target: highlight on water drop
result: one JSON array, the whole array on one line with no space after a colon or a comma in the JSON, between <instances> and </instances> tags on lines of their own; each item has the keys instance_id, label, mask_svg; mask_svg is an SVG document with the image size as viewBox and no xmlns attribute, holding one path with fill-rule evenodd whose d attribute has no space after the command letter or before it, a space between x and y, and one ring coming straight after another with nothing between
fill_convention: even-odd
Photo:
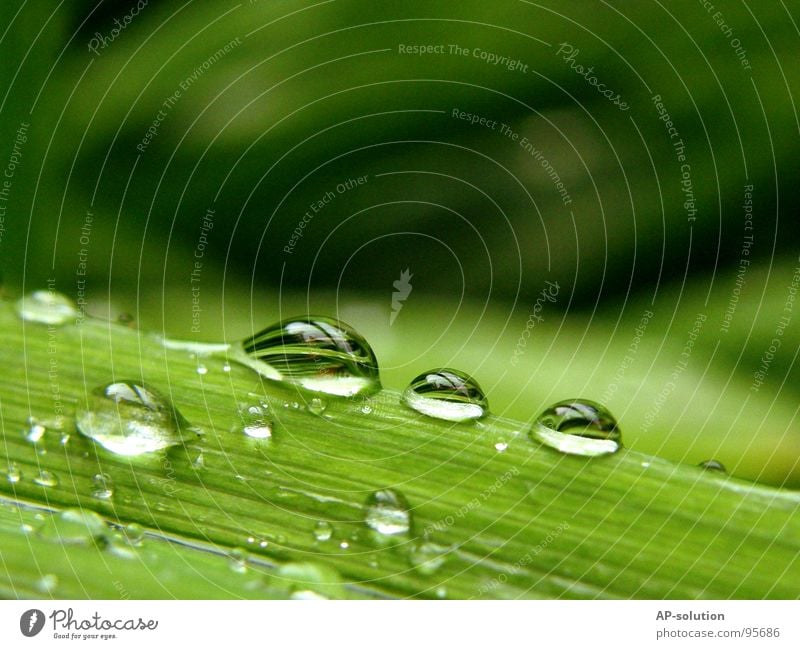
<instances>
[{"instance_id":1,"label":"highlight on water drop","mask_svg":"<svg viewBox=\"0 0 800 649\"><path fill-rule=\"evenodd\" d=\"M400 492L393 489L384 489L371 493L364 506L364 519L367 526L375 532L385 537L405 535L410 532L412 524L412 516L408 502Z\"/></svg>"},{"instance_id":2,"label":"highlight on water drop","mask_svg":"<svg viewBox=\"0 0 800 649\"><path fill-rule=\"evenodd\" d=\"M79 432L115 454L125 456L136 456L161 450L181 443L187 435L196 432L170 401L154 388L132 380L123 380L110 383L93 390L84 404L76 411L76 421Z\"/></svg>"},{"instance_id":3,"label":"highlight on water drop","mask_svg":"<svg viewBox=\"0 0 800 649\"><path fill-rule=\"evenodd\" d=\"M531 439L563 453L590 457L612 454L618 451L622 446L621 433L615 419L606 408L595 402L582 399L570 399L552 405L539 415L529 432Z\"/></svg>"},{"instance_id":4,"label":"highlight on water drop","mask_svg":"<svg viewBox=\"0 0 800 649\"><path fill-rule=\"evenodd\" d=\"M413 380L403 393L403 401L414 410L431 417L456 422L475 420L485 416L488 412L488 401L483 391L474 379L461 371L448 368L439 368L422 373Z\"/></svg>"},{"instance_id":5,"label":"highlight on water drop","mask_svg":"<svg viewBox=\"0 0 800 649\"><path fill-rule=\"evenodd\" d=\"M343 322L322 316L309 316L286 319L271 326L241 343L244 356L237 359L254 369L265 378L296 385L311 391L346 397L377 391L381 388L377 360L373 351L364 338Z\"/></svg>"},{"instance_id":6,"label":"highlight on water drop","mask_svg":"<svg viewBox=\"0 0 800 649\"><path fill-rule=\"evenodd\" d=\"M714 471L725 473L727 472L726 467L722 463L718 461L713 459L709 459L700 463L699 466L704 469Z\"/></svg>"}]
</instances>

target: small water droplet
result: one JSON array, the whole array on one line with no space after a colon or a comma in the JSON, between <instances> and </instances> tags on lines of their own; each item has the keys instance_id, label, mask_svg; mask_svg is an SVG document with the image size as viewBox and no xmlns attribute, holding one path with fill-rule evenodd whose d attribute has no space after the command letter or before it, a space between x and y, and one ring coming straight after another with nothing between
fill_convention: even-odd
<instances>
[{"instance_id":1,"label":"small water droplet","mask_svg":"<svg viewBox=\"0 0 800 649\"><path fill-rule=\"evenodd\" d=\"M444 547L429 541L420 541L414 545L409 554L409 559L411 564L417 572L423 575L432 575L444 564L447 558L448 549Z\"/></svg>"},{"instance_id":2,"label":"small water droplet","mask_svg":"<svg viewBox=\"0 0 800 649\"><path fill-rule=\"evenodd\" d=\"M348 549L349 547L349 543L346 541L342 541L341 543L340 541L339 547L344 550Z\"/></svg>"},{"instance_id":3,"label":"small water droplet","mask_svg":"<svg viewBox=\"0 0 800 649\"><path fill-rule=\"evenodd\" d=\"M137 546L142 544L145 536L145 531L141 526L135 523L130 523L124 527L124 536L129 544Z\"/></svg>"},{"instance_id":4,"label":"small water droplet","mask_svg":"<svg viewBox=\"0 0 800 649\"><path fill-rule=\"evenodd\" d=\"M373 407L372 406L368 404L364 404L361 408L361 412L366 415L370 415L373 411Z\"/></svg>"},{"instance_id":5,"label":"small water droplet","mask_svg":"<svg viewBox=\"0 0 800 649\"><path fill-rule=\"evenodd\" d=\"M61 325L78 318L80 314L72 300L60 293L50 290L37 290L17 301L17 313L25 321L51 325Z\"/></svg>"},{"instance_id":6,"label":"small water droplet","mask_svg":"<svg viewBox=\"0 0 800 649\"><path fill-rule=\"evenodd\" d=\"M104 500L108 500L112 498L113 494L113 480L107 473L97 473L92 478L92 489L91 494L93 498Z\"/></svg>"},{"instance_id":7,"label":"small water droplet","mask_svg":"<svg viewBox=\"0 0 800 649\"><path fill-rule=\"evenodd\" d=\"M223 372L225 372L227 373L231 371L231 365L227 362L225 362L222 367Z\"/></svg>"},{"instance_id":8,"label":"small water droplet","mask_svg":"<svg viewBox=\"0 0 800 649\"><path fill-rule=\"evenodd\" d=\"M442 599L446 598L447 596L447 591L446 587L443 586L439 586L435 591L437 598Z\"/></svg>"},{"instance_id":9,"label":"small water droplet","mask_svg":"<svg viewBox=\"0 0 800 649\"><path fill-rule=\"evenodd\" d=\"M315 415L320 416L325 412L326 406L325 402L319 398L314 398L308 403L307 407L309 412Z\"/></svg>"},{"instance_id":10,"label":"small water droplet","mask_svg":"<svg viewBox=\"0 0 800 649\"><path fill-rule=\"evenodd\" d=\"M46 574L36 581L35 586L38 591L43 593L50 594L58 587L58 579L56 575L52 574Z\"/></svg>"},{"instance_id":11,"label":"small water droplet","mask_svg":"<svg viewBox=\"0 0 800 649\"><path fill-rule=\"evenodd\" d=\"M70 544L89 544L98 539L105 538L109 531L102 518L94 512L88 510L74 509L68 509L58 514L53 514L46 518L37 529L37 535L43 540L51 543Z\"/></svg>"},{"instance_id":12,"label":"small water droplet","mask_svg":"<svg viewBox=\"0 0 800 649\"><path fill-rule=\"evenodd\" d=\"M343 599L346 595L342 583L342 579L336 571L327 567L308 562L286 563L279 569L277 583L282 583L287 590L291 599Z\"/></svg>"},{"instance_id":13,"label":"small water droplet","mask_svg":"<svg viewBox=\"0 0 800 649\"><path fill-rule=\"evenodd\" d=\"M247 572L248 555L243 549L235 548L230 552L229 559L229 566L234 572L242 574Z\"/></svg>"},{"instance_id":14,"label":"small water droplet","mask_svg":"<svg viewBox=\"0 0 800 649\"><path fill-rule=\"evenodd\" d=\"M160 450L179 444L187 433L193 429L167 398L154 389L137 382L128 380L110 383L95 390L89 395L88 402L77 410L77 425L79 432L115 454L126 456L135 456Z\"/></svg>"},{"instance_id":15,"label":"small water droplet","mask_svg":"<svg viewBox=\"0 0 800 649\"><path fill-rule=\"evenodd\" d=\"M468 375L457 370L445 368L428 371L416 377L403 393L403 402L413 409L428 416L449 421L460 422L478 419L486 415L488 411L488 400L477 382Z\"/></svg>"},{"instance_id":16,"label":"small water droplet","mask_svg":"<svg viewBox=\"0 0 800 649\"><path fill-rule=\"evenodd\" d=\"M202 364L197 366L196 370L197 374L201 375L205 375L208 373L208 369L204 364L203 366Z\"/></svg>"},{"instance_id":17,"label":"small water droplet","mask_svg":"<svg viewBox=\"0 0 800 649\"><path fill-rule=\"evenodd\" d=\"M411 530L411 513L405 497L397 491L392 489L386 489L371 493L365 505L365 521L368 527L384 536L394 536L406 534Z\"/></svg>"},{"instance_id":18,"label":"small water droplet","mask_svg":"<svg viewBox=\"0 0 800 649\"><path fill-rule=\"evenodd\" d=\"M328 541L332 537L333 529L331 525L326 521L319 521L315 526L313 532L314 537L317 541L322 542Z\"/></svg>"},{"instance_id":19,"label":"small water droplet","mask_svg":"<svg viewBox=\"0 0 800 649\"><path fill-rule=\"evenodd\" d=\"M261 404L257 406L250 406L239 412L243 423L242 432L249 437L257 439L264 439L271 438L272 434L272 422L268 415L267 408Z\"/></svg>"},{"instance_id":20,"label":"small water droplet","mask_svg":"<svg viewBox=\"0 0 800 649\"><path fill-rule=\"evenodd\" d=\"M495 449L499 452L503 452L508 449L508 445L505 441L501 441L499 442L498 442L494 445Z\"/></svg>"},{"instance_id":21,"label":"small water droplet","mask_svg":"<svg viewBox=\"0 0 800 649\"><path fill-rule=\"evenodd\" d=\"M622 447L621 434L615 418L602 405L587 400L573 399L556 403L540 414L529 433L530 438L563 453L590 457L614 453Z\"/></svg>"},{"instance_id":22,"label":"small water droplet","mask_svg":"<svg viewBox=\"0 0 800 649\"><path fill-rule=\"evenodd\" d=\"M314 316L305 318L293 318L276 323L243 342L242 348L246 357L238 359L254 369L265 378L295 384L309 390L339 396L350 396L380 390L378 366L374 353L366 340L347 325L339 321L324 317Z\"/></svg>"},{"instance_id":23,"label":"small water droplet","mask_svg":"<svg viewBox=\"0 0 800 649\"><path fill-rule=\"evenodd\" d=\"M8 482L14 484L19 483L22 478L22 473L17 464L12 462L8 467L6 475Z\"/></svg>"},{"instance_id":24,"label":"small water droplet","mask_svg":"<svg viewBox=\"0 0 800 649\"><path fill-rule=\"evenodd\" d=\"M39 442L44 436L47 429L39 420L34 417L28 417L26 421L25 438L28 441L35 444Z\"/></svg>"},{"instance_id":25,"label":"small water droplet","mask_svg":"<svg viewBox=\"0 0 800 649\"><path fill-rule=\"evenodd\" d=\"M265 540L264 540L259 543L259 547L264 548L268 547L268 542Z\"/></svg>"},{"instance_id":26,"label":"small water droplet","mask_svg":"<svg viewBox=\"0 0 800 649\"><path fill-rule=\"evenodd\" d=\"M33 479L33 482L38 485L44 487L56 487L59 483L56 475L49 471L45 470L41 470Z\"/></svg>"},{"instance_id":27,"label":"small water droplet","mask_svg":"<svg viewBox=\"0 0 800 649\"><path fill-rule=\"evenodd\" d=\"M714 471L726 473L727 472L725 466L717 460L710 459L700 463L699 466L704 469Z\"/></svg>"}]
</instances>

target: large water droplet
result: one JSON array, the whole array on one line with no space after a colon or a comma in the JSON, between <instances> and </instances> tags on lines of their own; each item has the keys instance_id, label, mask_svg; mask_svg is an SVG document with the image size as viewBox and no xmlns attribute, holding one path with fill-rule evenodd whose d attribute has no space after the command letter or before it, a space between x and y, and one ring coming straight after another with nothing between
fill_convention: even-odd
<instances>
[{"instance_id":1,"label":"large water droplet","mask_svg":"<svg viewBox=\"0 0 800 649\"><path fill-rule=\"evenodd\" d=\"M329 540L332 536L333 532L332 526L326 521L319 521L315 526L313 533L316 540L320 542L324 542Z\"/></svg>"},{"instance_id":2,"label":"large water droplet","mask_svg":"<svg viewBox=\"0 0 800 649\"><path fill-rule=\"evenodd\" d=\"M347 596L343 587L340 575L332 568L308 562L297 562L283 565L279 570L276 582L283 585L288 591L291 599L341 599Z\"/></svg>"},{"instance_id":3,"label":"large water droplet","mask_svg":"<svg viewBox=\"0 0 800 649\"><path fill-rule=\"evenodd\" d=\"M38 474L32 479L34 483L40 486L47 487L54 487L58 485L58 479L56 475L49 471L45 470L40 470Z\"/></svg>"},{"instance_id":4,"label":"large water droplet","mask_svg":"<svg viewBox=\"0 0 800 649\"><path fill-rule=\"evenodd\" d=\"M574 399L560 402L546 409L537 419L529 433L532 439L564 453L585 456L596 456L614 453L621 448L621 433L613 416L602 405L588 400Z\"/></svg>"},{"instance_id":5,"label":"large water droplet","mask_svg":"<svg viewBox=\"0 0 800 649\"><path fill-rule=\"evenodd\" d=\"M704 469L709 470L725 473L726 469L724 465L720 462L714 459L710 459L700 463L699 466Z\"/></svg>"},{"instance_id":6,"label":"large water droplet","mask_svg":"<svg viewBox=\"0 0 800 649\"><path fill-rule=\"evenodd\" d=\"M272 437L272 422L268 414L267 406L248 406L240 412L243 423L242 432L249 437L257 439L267 439Z\"/></svg>"},{"instance_id":7,"label":"large water droplet","mask_svg":"<svg viewBox=\"0 0 800 649\"><path fill-rule=\"evenodd\" d=\"M109 530L100 516L91 511L76 509L68 509L59 514L54 514L45 519L36 531L41 539L52 543L71 544L88 544L107 535Z\"/></svg>"},{"instance_id":8,"label":"large water droplet","mask_svg":"<svg viewBox=\"0 0 800 649\"><path fill-rule=\"evenodd\" d=\"M160 450L181 443L183 436L193 429L167 398L154 389L130 380L114 382L98 388L91 393L85 407L79 408L76 414L78 430L111 452L125 456L135 456Z\"/></svg>"},{"instance_id":9,"label":"large water droplet","mask_svg":"<svg viewBox=\"0 0 800 649\"><path fill-rule=\"evenodd\" d=\"M428 371L415 378L403 393L403 401L413 409L428 416L455 422L460 422L477 419L486 415L488 411L488 401L479 385L469 375L454 369L442 368Z\"/></svg>"},{"instance_id":10,"label":"large water droplet","mask_svg":"<svg viewBox=\"0 0 800 649\"><path fill-rule=\"evenodd\" d=\"M326 407L326 403L322 399L314 398L307 404L307 408L309 412L318 416L322 416L324 414Z\"/></svg>"},{"instance_id":11,"label":"large water droplet","mask_svg":"<svg viewBox=\"0 0 800 649\"><path fill-rule=\"evenodd\" d=\"M112 498L113 494L113 480L107 473L98 473L92 477L92 489L91 493L92 497L102 500L108 500Z\"/></svg>"},{"instance_id":12,"label":"large water droplet","mask_svg":"<svg viewBox=\"0 0 800 649\"><path fill-rule=\"evenodd\" d=\"M306 318L293 318L275 324L243 342L243 348L246 358L241 360L268 379L291 383L312 391L321 392L339 396L348 396L380 390L380 384L377 360L371 348L364 338L347 325L337 320L318 316L311 316Z\"/></svg>"},{"instance_id":13,"label":"large water droplet","mask_svg":"<svg viewBox=\"0 0 800 649\"><path fill-rule=\"evenodd\" d=\"M60 293L48 290L39 290L19 299L17 303L17 312L22 319L26 321L52 325L61 325L67 322L78 318L80 314L72 300Z\"/></svg>"},{"instance_id":14,"label":"large water droplet","mask_svg":"<svg viewBox=\"0 0 800 649\"><path fill-rule=\"evenodd\" d=\"M373 530L384 536L394 536L406 534L410 531L412 520L409 506L404 496L396 490L390 489L373 492L367 500L365 506L365 523Z\"/></svg>"}]
</instances>

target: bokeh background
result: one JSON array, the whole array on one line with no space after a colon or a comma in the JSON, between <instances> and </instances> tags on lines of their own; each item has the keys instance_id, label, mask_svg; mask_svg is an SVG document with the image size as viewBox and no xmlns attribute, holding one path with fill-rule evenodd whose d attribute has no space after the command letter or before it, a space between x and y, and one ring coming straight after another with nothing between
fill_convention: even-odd
<instances>
[{"instance_id":1,"label":"bokeh background","mask_svg":"<svg viewBox=\"0 0 800 649\"><path fill-rule=\"evenodd\" d=\"M691 464L716 457L736 476L800 487L797 353L800 340L798 201L800 7L796 1L552 2L174 1L37 3L14 0L0 3L0 253L4 292L9 299L48 285L85 302L88 313L101 318L132 317L135 326L177 337L211 341L240 339L282 317L309 312L338 316L363 333L376 349L385 386L399 390L424 369L451 365L472 374L487 391L494 414L528 421L552 401L579 396L603 402L616 414L630 448Z\"/></svg>"}]
</instances>

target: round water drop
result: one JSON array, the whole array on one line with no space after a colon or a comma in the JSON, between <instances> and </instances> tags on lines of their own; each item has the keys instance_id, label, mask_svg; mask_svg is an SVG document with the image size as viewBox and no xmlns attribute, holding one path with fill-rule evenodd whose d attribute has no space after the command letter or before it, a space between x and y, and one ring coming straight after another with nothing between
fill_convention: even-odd
<instances>
[{"instance_id":1,"label":"round water drop","mask_svg":"<svg viewBox=\"0 0 800 649\"><path fill-rule=\"evenodd\" d=\"M272 422L267 414L265 406L251 406L241 412L243 423L242 432L249 437L256 439L267 439L272 437Z\"/></svg>"},{"instance_id":2,"label":"round water drop","mask_svg":"<svg viewBox=\"0 0 800 649\"><path fill-rule=\"evenodd\" d=\"M106 537L109 531L102 518L94 512L80 509L68 509L59 514L54 514L44 520L37 530L37 534L42 540L53 543L70 544L89 544L98 539Z\"/></svg>"},{"instance_id":3,"label":"round water drop","mask_svg":"<svg viewBox=\"0 0 800 649\"><path fill-rule=\"evenodd\" d=\"M503 452L507 450L508 446L507 442L501 441L499 442L498 442L494 445L495 449L499 452Z\"/></svg>"},{"instance_id":4,"label":"round water drop","mask_svg":"<svg viewBox=\"0 0 800 649\"><path fill-rule=\"evenodd\" d=\"M47 430L45 426L34 417L28 417L26 422L27 426L25 430L25 437L27 441L35 444L42 440Z\"/></svg>"},{"instance_id":5,"label":"round water drop","mask_svg":"<svg viewBox=\"0 0 800 649\"><path fill-rule=\"evenodd\" d=\"M412 521L409 506L404 496L396 490L390 489L373 492L367 500L365 506L365 522L369 528L384 536L394 536L407 534L410 530Z\"/></svg>"},{"instance_id":6,"label":"round water drop","mask_svg":"<svg viewBox=\"0 0 800 649\"><path fill-rule=\"evenodd\" d=\"M287 590L291 599L341 599L346 597L346 592L342 584L342 578L334 569L324 566L308 562L285 563L279 570L275 581Z\"/></svg>"},{"instance_id":7,"label":"round water drop","mask_svg":"<svg viewBox=\"0 0 800 649\"><path fill-rule=\"evenodd\" d=\"M315 526L313 531L314 537L317 541L322 542L328 541L332 537L333 529L331 525L326 521L319 521Z\"/></svg>"},{"instance_id":8,"label":"round water drop","mask_svg":"<svg viewBox=\"0 0 800 649\"><path fill-rule=\"evenodd\" d=\"M141 545L144 539L145 533L143 528L139 525L135 523L131 523L126 525L123 531L124 532L124 536L128 543L135 546Z\"/></svg>"},{"instance_id":9,"label":"round water drop","mask_svg":"<svg viewBox=\"0 0 800 649\"><path fill-rule=\"evenodd\" d=\"M79 312L72 300L60 293L49 290L39 290L21 298L17 303L17 313L25 321L51 325L61 325L80 316Z\"/></svg>"},{"instance_id":10,"label":"round water drop","mask_svg":"<svg viewBox=\"0 0 800 649\"><path fill-rule=\"evenodd\" d=\"M93 391L84 407L79 408L76 414L78 431L113 453L125 456L136 456L161 450L180 443L185 432L194 430L167 398L154 389L134 381L126 380L108 384Z\"/></svg>"},{"instance_id":11,"label":"round water drop","mask_svg":"<svg viewBox=\"0 0 800 649\"><path fill-rule=\"evenodd\" d=\"M442 368L428 371L415 378L403 393L403 401L413 409L428 416L449 421L460 422L478 419L486 415L488 411L488 401L479 385L467 374L454 369Z\"/></svg>"},{"instance_id":12,"label":"round water drop","mask_svg":"<svg viewBox=\"0 0 800 649\"><path fill-rule=\"evenodd\" d=\"M243 342L242 348L246 357L240 360L254 369L265 378L294 384L309 390L339 396L351 396L380 390L380 384L377 360L371 348L364 338L347 325L334 319L318 316L288 319L275 324Z\"/></svg>"},{"instance_id":13,"label":"round water drop","mask_svg":"<svg viewBox=\"0 0 800 649\"><path fill-rule=\"evenodd\" d=\"M22 478L22 474L17 464L12 462L8 467L6 474L7 479L9 483L14 484L18 483Z\"/></svg>"},{"instance_id":14,"label":"round water drop","mask_svg":"<svg viewBox=\"0 0 800 649\"><path fill-rule=\"evenodd\" d=\"M38 591L48 594L52 593L58 586L58 577L54 574L45 574L35 582L35 586Z\"/></svg>"},{"instance_id":15,"label":"round water drop","mask_svg":"<svg viewBox=\"0 0 800 649\"><path fill-rule=\"evenodd\" d=\"M232 571L241 574L246 573L248 566L247 567L248 557L247 552L239 548L235 548L230 552L229 559L229 565Z\"/></svg>"},{"instance_id":16,"label":"round water drop","mask_svg":"<svg viewBox=\"0 0 800 649\"><path fill-rule=\"evenodd\" d=\"M444 564L447 558L447 548L428 541L421 541L416 543L409 553L409 560L417 572L423 575L432 575Z\"/></svg>"},{"instance_id":17,"label":"round water drop","mask_svg":"<svg viewBox=\"0 0 800 649\"><path fill-rule=\"evenodd\" d=\"M545 410L534 423L529 434L532 439L563 453L584 456L597 456L615 453L621 448L621 433L613 416L602 405L587 400L573 399L557 403Z\"/></svg>"},{"instance_id":18,"label":"round water drop","mask_svg":"<svg viewBox=\"0 0 800 649\"><path fill-rule=\"evenodd\" d=\"M720 462L714 459L710 459L700 463L699 466L704 469L714 471L725 473L727 472L726 467Z\"/></svg>"},{"instance_id":19,"label":"round water drop","mask_svg":"<svg viewBox=\"0 0 800 649\"><path fill-rule=\"evenodd\" d=\"M202 376L206 375L208 372L208 368L204 365L201 364L197 366L196 370L197 374L201 375Z\"/></svg>"},{"instance_id":20,"label":"round water drop","mask_svg":"<svg viewBox=\"0 0 800 649\"><path fill-rule=\"evenodd\" d=\"M33 478L33 482L38 485L44 487L54 487L58 485L58 479L55 474L49 471L45 470L40 470L37 476Z\"/></svg>"},{"instance_id":21,"label":"round water drop","mask_svg":"<svg viewBox=\"0 0 800 649\"><path fill-rule=\"evenodd\" d=\"M113 482L111 477L105 473L98 473L92 477L92 489L91 494L93 498L104 500L108 500L112 498L113 494Z\"/></svg>"},{"instance_id":22,"label":"round water drop","mask_svg":"<svg viewBox=\"0 0 800 649\"><path fill-rule=\"evenodd\" d=\"M321 399L317 398L314 398L308 403L307 408L310 413L320 416L325 412L326 406L325 402Z\"/></svg>"}]
</instances>

